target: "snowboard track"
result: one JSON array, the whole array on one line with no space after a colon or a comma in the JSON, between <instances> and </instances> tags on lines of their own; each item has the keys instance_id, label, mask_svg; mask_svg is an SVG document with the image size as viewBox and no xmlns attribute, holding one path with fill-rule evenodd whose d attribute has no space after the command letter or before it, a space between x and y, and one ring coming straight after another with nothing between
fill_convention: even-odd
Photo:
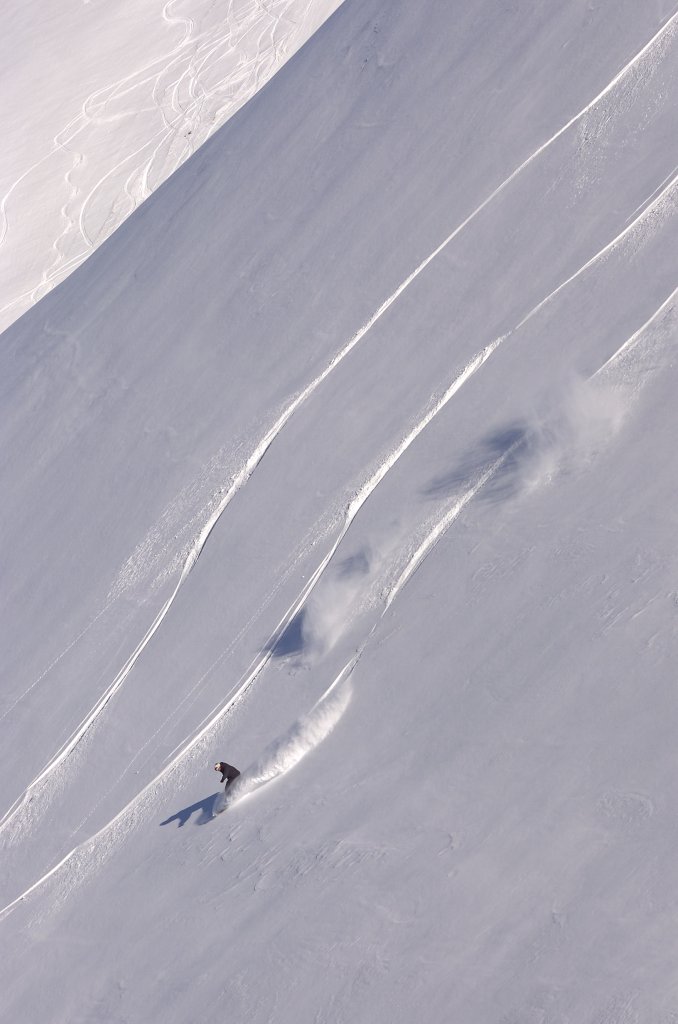
<instances>
[{"instance_id":1,"label":"snowboard track","mask_svg":"<svg viewBox=\"0 0 678 1024\"><path fill-rule=\"evenodd\" d=\"M74 861L74 884L79 884L92 869L111 855L117 843L130 833L136 821L141 820L145 808L161 790L180 763L208 737L242 698L272 655L270 648L262 653L254 666L243 678L235 693L179 751L168 765L152 779L109 821L90 837L76 846L19 895L0 909L0 921L67 865ZM516 447L517 441L484 471L442 516L419 546L387 595L381 612L362 642L314 707L327 697L340 683L348 680L394 600L470 501L487 485ZM646 333L674 304L678 294L677 286L644 323L620 345L613 355L592 374L589 381L608 371L620 358L629 354L641 341ZM298 599L292 606L275 631L274 636L279 634L289 623L320 576L317 570ZM329 562L336 545L321 563L322 567ZM66 884L64 897L71 891Z\"/></svg>"},{"instance_id":2,"label":"snowboard track","mask_svg":"<svg viewBox=\"0 0 678 1024\"><path fill-rule=\"evenodd\" d=\"M428 255L415 268L330 361L326 367L303 391L292 400L256 448L241 471L234 479L225 498L222 499L187 556L180 578L180 585L199 555L209 535L232 498L253 472L270 445L294 413L362 339L408 287L423 271L517 176L566 131L580 120L616 86L652 49L658 41L673 33L678 17L677 10L635 56L631 58L603 90L527 158ZM658 196L643 209L637 218L527 313L512 331L493 342L495 348L526 323L562 290L614 247L663 201L675 184L678 176L674 176ZM15 701L12 707L41 680L86 631L85 629L44 671L36 682ZM107 86L88 97L83 106L83 110L100 95L114 88ZM60 140L76 122L77 117L55 136L55 144L64 145ZM58 753L34 781L56 765ZM114 85L116 89L132 78L133 73ZM163 11L163 15L168 21L167 12L173 2L169 0ZM176 590L168 601L170 605L176 596ZM150 629L154 632L157 627L155 619ZM163 618L167 611L163 608L159 614ZM182 43L171 52L179 52ZM72 750L70 739L65 746ZM0 818L0 829L5 820ZM153 67L157 60L146 67ZM105 693L102 698L107 701Z\"/></svg>"},{"instance_id":3,"label":"snowboard track","mask_svg":"<svg viewBox=\"0 0 678 1024\"><path fill-rule=\"evenodd\" d=\"M525 168L614 88L651 49L659 39L675 30L677 11L595 98L527 158L431 253L408 276L312 382L291 401L256 448L203 528L188 554L175 589L109 687L69 740L39 774L0 821L0 829L7 825L32 791L63 762L92 725L122 684L168 612L188 574L195 564L211 532L235 494L243 486L287 421L368 332L405 290L460 232L508 186ZM505 339L506 335L489 344L467 366L415 429L404 440L394 454L381 465L349 506L338 538L272 635L267 650L247 671L232 697L209 718L206 724L178 753L169 766L170 771L206 735L241 698L260 673L270 657L274 644L307 599L338 547L358 511L398 458L466 380L477 370ZM389 595L384 612L407 581L475 494L496 472L512 452L509 448L465 493L447 513L416 552ZM562 289L608 252L659 203L676 181L675 177L633 222L528 313L513 331L518 329ZM76 847L35 883L0 912L0 917L49 878L76 853L112 828L160 779L158 775L106 825L92 837ZM634 346L646 330L670 304L676 294L675 289L655 312L596 373L600 373L622 354Z\"/></svg>"}]
</instances>

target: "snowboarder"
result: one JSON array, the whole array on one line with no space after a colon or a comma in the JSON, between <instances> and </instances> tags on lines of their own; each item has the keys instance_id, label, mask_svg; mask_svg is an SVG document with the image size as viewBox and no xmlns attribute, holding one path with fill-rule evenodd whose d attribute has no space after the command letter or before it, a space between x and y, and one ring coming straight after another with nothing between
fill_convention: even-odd
<instances>
[{"instance_id":1,"label":"snowboarder","mask_svg":"<svg viewBox=\"0 0 678 1024\"><path fill-rule=\"evenodd\" d=\"M223 783L225 779L227 780L225 788L226 791L236 778L240 775L240 771L233 766L225 762L219 762L214 765L214 770L221 773L221 782Z\"/></svg>"}]
</instances>

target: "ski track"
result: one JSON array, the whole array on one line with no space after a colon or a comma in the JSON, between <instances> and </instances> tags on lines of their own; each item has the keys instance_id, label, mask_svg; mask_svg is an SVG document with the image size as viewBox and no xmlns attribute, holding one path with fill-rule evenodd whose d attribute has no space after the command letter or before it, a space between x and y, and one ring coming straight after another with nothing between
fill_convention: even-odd
<instances>
[{"instance_id":1,"label":"ski track","mask_svg":"<svg viewBox=\"0 0 678 1024\"><path fill-rule=\"evenodd\" d=\"M387 610L405 585L448 529L475 495L487 484L523 441L518 439L482 473L435 525L415 551L404 568L387 596L385 610Z\"/></svg>"},{"instance_id":2,"label":"ski track","mask_svg":"<svg viewBox=\"0 0 678 1024\"><path fill-rule=\"evenodd\" d=\"M4 712L0 716L0 724L4 720L19 703L27 697L30 693L89 631L95 624L109 609L116 599L114 598L107 602L80 632L52 661L42 672L21 694L16 697Z\"/></svg>"},{"instance_id":3,"label":"ski track","mask_svg":"<svg viewBox=\"0 0 678 1024\"><path fill-rule=\"evenodd\" d=\"M652 201L654 196L656 196L659 191L666 183L672 175L675 175L678 170L678 165L673 168L673 169L662 181L658 187L644 200L643 200L629 216L629 220L644 206Z\"/></svg>"},{"instance_id":4,"label":"ski track","mask_svg":"<svg viewBox=\"0 0 678 1024\"><path fill-rule=\"evenodd\" d=\"M240 20L230 6L224 18L200 32L191 18L171 15L172 3L167 3L160 14L169 31L183 30L183 38L169 50L117 80L95 89L81 104L80 111L54 135L51 148L17 177L0 200L0 246L6 244L11 225L10 203L16 191L36 170L65 153L74 160L65 178L67 198L63 208L75 206L79 187L68 177L86 162L91 133L106 123L150 117L145 143L92 183L85 183L86 197L81 207L74 211L51 246L53 256L50 264L37 271L40 280L26 285L0 308L5 314L42 296L86 257L121 222L114 211L127 192L128 171L119 182L120 172L136 158L134 173L141 184L140 193L126 216L182 163L194 150L196 141L205 142L229 116L236 112L280 66L280 56L286 52L277 37L284 19L262 7L250 7ZM150 85L150 106L142 103L119 110L124 97ZM299 22L289 19L289 29L299 39L306 19ZM239 56L251 52L251 38L257 38L258 51L243 64ZM172 156L173 143L180 142L185 131L187 140L177 156ZM92 209L98 201L103 207L96 224L92 223ZM109 105L115 103L117 110L109 116ZM79 150L70 147L78 140ZM75 245L77 251L66 254Z\"/></svg>"},{"instance_id":5,"label":"ski track","mask_svg":"<svg viewBox=\"0 0 678 1024\"><path fill-rule=\"evenodd\" d=\"M658 186L661 190L654 200L644 207L636 218L574 273L559 285L533 308L516 326L510 333L518 331L558 294L622 242L626 236L641 224L653 213L664 205L667 198L678 182L678 173L664 187Z\"/></svg>"},{"instance_id":6,"label":"ski track","mask_svg":"<svg viewBox=\"0 0 678 1024\"><path fill-rule=\"evenodd\" d=\"M230 698L178 752L165 768L148 783L108 822L92 836L76 846L35 882L0 910L0 920L4 918L20 903L24 901L77 855L81 857L82 871L80 879L91 865L90 854L106 836L111 835L111 840L98 859L98 863L112 850L115 840L127 834L136 818L146 804L145 797L158 789L162 783L190 752L216 728L225 716L241 698L272 655L270 643L252 668L248 671ZM348 679L356 666L380 623L399 593L473 497L488 483L520 443L516 442L487 468L431 529L424 541L418 546L388 594L381 613L356 651L320 699L321 702L340 682ZM589 379L593 379L610 368L612 364L638 344L643 335L671 305L678 294L677 286L657 309L616 351ZM272 636L279 637L296 613L319 577L317 569L299 600L292 605ZM336 549L336 543L318 568L324 567ZM126 822L118 831L116 825Z\"/></svg>"},{"instance_id":7,"label":"ski track","mask_svg":"<svg viewBox=\"0 0 678 1024\"><path fill-rule=\"evenodd\" d=\"M320 385L431 262L527 167L609 93L654 46L662 37L673 32L678 16L677 10L644 46L591 101L535 150L492 192L414 269L322 371L286 408L256 448L205 525L189 553L175 589L112 683L74 733L0 820L0 832L5 828L36 787L69 755L120 687L165 617L220 517L232 498L249 478L272 442L299 407ZM271 657L275 642L306 601L346 533L355 516L374 489L411 443L447 402L509 335L495 340L470 362L441 398L373 475L350 504L339 536L271 637L268 648L248 672L234 694L177 754L165 770L171 771L240 699ZM387 599L385 610L466 505L497 471L510 455L515 444L492 464L433 529L411 558ZM105 826L90 839L77 846L45 875L0 911L0 918L51 876L78 851L86 847L107 831L160 780L158 775ZM628 227L534 308L514 330L521 326L555 295L626 235L662 198L675 182L675 176L658 197ZM624 351L629 350L675 297L675 290L655 312L595 374L605 369ZM0 203L3 224L0 228L0 245L7 233L6 200L18 183L18 179ZM373 626L358 656L374 632Z\"/></svg>"},{"instance_id":8,"label":"ski track","mask_svg":"<svg viewBox=\"0 0 678 1024\"><path fill-rule=\"evenodd\" d=\"M263 651L254 660L241 678L240 682L225 703L221 702L206 718L208 729L239 700L260 674L270 659L281 637L309 598L347 533L352 523L367 500L404 453L440 411L490 356L497 343L493 343L472 359L443 394L417 423L387 458L380 464L348 506L340 532L332 545L281 619L264 646ZM204 729L197 733L196 741L202 737ZM212 525L204 538L211 533Z\"/></svg>"},{"instance_id":9,"label":"ski track","mask_svg":"<svg viewBox=\"0 0 678 1024\"><path fill-rule=\"evenodd\" d=\"M495 475L522 443L522 439L518 439L489 466L433 527L415 551L390 591L386 601L386 610L395 599L402 588L421 565L425 559L470 501ZM677 286L654 312L587 380L592 381L609 371L610 367L631 351L649 328L669 308L678 295Z\"/></svg>"},{"instance_id":10,"label":"ski track","mask_svg":"<svg viewBox=\"0 0 678 1024\"><path fill-rule=\"evenodd\" d=\"M320 385L355 346L384 312L391 303L387 300L366 324L361 328L313 381L290 402L255 449L209 518L189 552L174 590L156 616L151 625L112 682L74 732L69 739L25 789L0 820L0 832L9 825L17 811L25 804L33 790L52 772L59 766L78 744L126 679L139 657L154 635L169 611L182 585L195 564L206 542L219 519L234 496L247 481L275 438L298 408Z\"/></svg>"},{"instance_id":11,"label":"ski track","mask_svg":"<svg viewBox=\"0 0 678 1024\"><path fill-rule=\"evenodd\" d=\"M481 364L505 341L525 325L556 296L617 246L650 215L661 207L678 181L678 174L674 174L669 182L669 174L652 193L655 198L639 205L633 212L642 211L629 223L616 236L530 310L508 333L497 338L469 363L459 383L455 382L451 387L450 393L446 392L439 407L427 414L427 423L469 377L469 368L473 366L473 373L478 367L474 366L476 360L480 360ZM357 333L326 369L292 404L276 423L280 425L274 436L266 435L270 438L267 448L292 414L361 339L403 290L402 284ZM61 659L85 634L91 626L109 608L110 602L68 646L24 693L20 695L0 717L0 723L10 712L48 673ZM228 500L223 502L213 523L213 527L233 495L229 495ZM263 455L263 452L256 460L257 465ZM407 281L413 279L411 274ZM0 828L4 819L0 820ZM384 468L383 475L388 471ZM403 442L407 448L407 442Z\"/></svg>"},{"instance_id":12,"label":"ski track","mask_svg":"<svg viewBox=\"0 0 678 1024\"><path fill-rule=\"evenodd\" d=\"M224 42L231 42L230 56L247 35L248 29L233 42L229 27L214 42L213 29L194 37L194 24L190 19L169 17L169 3L163 9L163 18L169 24L184 24L184 39L166 54L115 82L94 91L82 104L81 113L56 134L52 150L37 161L17 178L0 201L0 245L4 244L9 226L7 206L12 193L29 174L59 151L66 149L65 136L70 132L69 143L94 122L94 116L88 111L98 103L104 107L130 81L129 91L137 84L140 77L160 66L149 78L156 80L152 93L154 105L160 113L163 127L135 152L121 160L116 170L159 139L149 160L142 162L138 169L142 176L144 199L150 192L148 181L154 160L163 144L177 137L179 119L189 127L195 104L184 111L178 104L171 103L173 118L167 118L161 101L155 93L163 75L182 57L182 51L192 45L194 51L182 58L190 63L203 47L213 54ZM522 163L433 251L401 286L403 291L420 272L524 169L565 132L583 117L622 80L662 37L673 32L678 14L677 10L635 56L629 60L601 92L539 147ZM96 242L86 223L86 215L96 193L113 172L109 170L90 190L78 217L78 231L87 248L69 258L69 262L42 272L41 281L4 305L0 312L6 312L39 290L52 287L59 277L82 261ZM246 96L228 102L217 109L210 124L200 121L198 126L206 131L205 139L209 137L220 123L225 109L232 106L234 112L252 94L245 89ZM225 85L234 86L234 74L219 80L211 90L204 90L199 102L214 98ZM261 72L259 65L261 56L259 51L255 72L255 87ZM175 82L175 87L183 77L184 71ZM161 172L161 181L168 175ZM176 169L181 158L171 168ZM278 17L276 25L283 19Z\"/></svg>"},{"instance_id":13,"label":"ski track","mask_svg":"<svg viewBox=\"0 0 678 1024\"><path fill-rule=\"evenodd\" d=\"M234 496L249 478L270 445L294 413L349 353L404 289L401 285L354 336L318 377L292 401L265 436L208 521L184 564L179 582L140 643L103 695L72 736L0 820L0 829L11 820L14 813L34 788L67 757L126 679L141 653L161 624L217 522ZM538 303L517 325L511 332L496 339L472 359L454 381L392 453L378 468L349 505L341 531L329 553L317 568L302 595L301 601L291 617L300 610L345 536L352 522L367 499L404 452L457 392L505 340L511 336L566 287L608 253L660 206L678 180L678 175L673 177L657 196L635 219L575 272ZM475 492L473 487L462 500L458 512L450 513L452 522ZM497 462L497 470L509 455L507 451ZM410 573L406 571L406 576L395 588L399 590ZM4 718L21 698L20 696L2 717ZM49 672L48 668L33 686ZM411 274L406 281L414 279ZM275 643L275 634L270 640Z\"/></svg>"},{"instance_id":14,"label":"ski track","mask_svg":"<svg viewBox=\"0 0 678 1024\"><path fill-rule=\"evenodd\" d=\"M433 250L398 287L339 354L326 370L325 377L361 339L412 282L429 264L505 187L524 168L607 94L649 50L654 44L674 23L678 15L677 11L644 47L635 55L594 99L543 144L525 161L459 225L447 237L437 248ZM521 327L561 290L607 252L655 206L676 181L675 176L658 198L653 202L625 229L603 249L529 312L513 331ZM120 86L134 77L133 73L120 81L117 85L104 87L91 95L83 104L83 116L89 119L86 106L107 91L115 93ZM170 22L176 20L191 26L190 19L171 19L166 15L171 3L167 3L163 11L163 17ZM59 134L65 134L77 119L73 119L55 138L55 144L62 148L64 144L59 139ZM0 245L6 228L5 222L0 232ZM186 38L172 53L177 52L186 43ZM133 154L120 161L119 167L130 159ZM2 211L6 205L7 194L0 205ZM144 71L158 63L156 59ZM300 400L309 396L305 393ZM10 194L16 184L10 188ZM91 192L85 203L91 198Z\"/></svg>"},{"instance_id":15,"label":"ski track","mask_svg":"<svg viewBox=\"0 0 678 1024\"><path fill-rule=\"evenodd\" d=\"M600 374L605 374L613 363L617 361L622 355L627 354L633 349L647 329L670 307L678 294L678 287L676 287L667 297L656 310L613 354L592 376L590 379L594 379Z\"/></svg>"},{"instance_id":16,"label":"ski track","mask_svg":"<svg viewBox=\"0 0 678 1024\"><path fill-rule=\"evenodd\" d=\"M287 406L257 446L206 523L186 558L179 580L170 596L160 610L145 634L110 685L64 745L33 780L0 820L0 832L10 823L18 809L26 802L32 792L73 750L121 686L141 654L154 635L167 614L184 582L197 560L208 538L231 500L249 478L274 440L297 410L314 392L355 347L394 302L406 287L423 269L423 265L410 275L355 334L316 377ZM357 497L358 509L366 498ZM333 553L333 548L327 562Z\"/></svg>"},{"instance_id":17,"label":"ski track","mask_svg":"<svg viewBox=\"0 0 678 1024\"><path fill-rule=\"evenodd\" d=\"M69 739L0 820L0 830L11 821L15 813L34 789L67 757L121 686L146 646L161 624L223 511L254 470L270 445L299 406L304 402L386 311L407 286L430 261L429 256L379 308L324 370L285 410L257 448L205 526L184 564L180 578L172 594L154 620L151 626L109 687ZM647 205L637 217L572 275L560 284L531 310L511 332L496 339L470 361L460 375L368 481L350 505L345 517L344 525L334 545L315 573L293 614L297 613L309 595L346 534L351 523L371 493L414 440L460 388L505 340L511 336L566 287L616 246L662 203L675 184L678 176L674 176L651 203ZM89 625L55 660L26 692L30 691L87 631ZM459 509L450 513L452 522L477 490L473 487L462 500ZM2 716L1 721L26 694L21 694ZM413 570L405 570L405 576L396 588L402 586ZM496 468L510 455L508 451L498 460Z\"/></svg>"}]
</instances>

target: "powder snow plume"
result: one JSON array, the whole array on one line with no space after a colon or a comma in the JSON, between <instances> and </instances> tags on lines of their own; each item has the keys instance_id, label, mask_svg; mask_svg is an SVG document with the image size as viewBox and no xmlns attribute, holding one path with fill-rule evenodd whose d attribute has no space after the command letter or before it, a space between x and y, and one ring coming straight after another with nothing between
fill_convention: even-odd
<instances>
[{"instance_id":1,"label":"powder snow plume","mask_svg":"<svg viewBox=\"0 0 678 1024\"><path fill-rule=\"evenodd\" d=\"M329 734L342 716L348 705L352 692L350 683L346 682L335 690L333 686L314 706L308 713L295 721L284 734L274 740L256 761L244 771L221 799L221 805L214 810L220 812L291 769L310 751L321 743Z\"/></svg>"}]
</instances>

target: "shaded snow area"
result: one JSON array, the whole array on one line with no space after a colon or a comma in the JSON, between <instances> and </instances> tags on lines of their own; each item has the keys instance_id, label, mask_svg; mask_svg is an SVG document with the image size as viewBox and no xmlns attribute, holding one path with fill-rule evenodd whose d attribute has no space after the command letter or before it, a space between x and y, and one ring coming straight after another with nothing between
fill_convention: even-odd
<instances>
[{"instance_id":1,"label":"shaded snow area","mask_svg":"<svg viewBox=\"0 0 678 1024\"><path fill-rule=\"evenodd\" d=\"M11 4L0 41L0 95L3 100L4 145L0 153L0 330L8 326L78 266L144 200L264 84L338 6L341 0L148 0L59 0L25 0Z\"/></svg>"},{"instance_id":2,"label":"shaded snow area","mask_svg":"<svg viewBox=\"0 0 678 1024\"><path fill-rule=\"evenodd\" d=\"M187 44L209 28L212 8L164 7L172 47L161 58L145 36L108 95L93 52L83 111L60 112L98 148L96 112L115 123L88 184L116 179L125 201L99 197L64 215L72 250L57 241L54 260L86 253L78 229L99 242L111 208L130 215L84 262L4 332L0 349L0 554L3 669L0 694L1 1016L14 1024L227 1020L281 1024L428 1021L467 1024L676 1024L678 976L675 954L678 824L675 651L678 628L678 406L678 10L674 0L533 0L430 3L345 0L343 4L230 3L228 16L253 34L239 68L253 96L155 191L193 145L162 134L182 109L202 142L229 98L200 78L198 64L234 47L215 31L204 51ZM109 17L100 4L46 18L33 30L60 54L79 19ZM287 46L277 34L288 15L289 31L322 25L261 89ZM128 163L117 139L134 99L137 156ZM222 759L242 770L226 795L212 767ZM58 188L25 178L29 197L65 202ZM62 170L76 192L81 147L75 140ZM29 251L31 220L15 237ZM89 36L73 34L78 61Z\"/></svg>"}]
</instances>

